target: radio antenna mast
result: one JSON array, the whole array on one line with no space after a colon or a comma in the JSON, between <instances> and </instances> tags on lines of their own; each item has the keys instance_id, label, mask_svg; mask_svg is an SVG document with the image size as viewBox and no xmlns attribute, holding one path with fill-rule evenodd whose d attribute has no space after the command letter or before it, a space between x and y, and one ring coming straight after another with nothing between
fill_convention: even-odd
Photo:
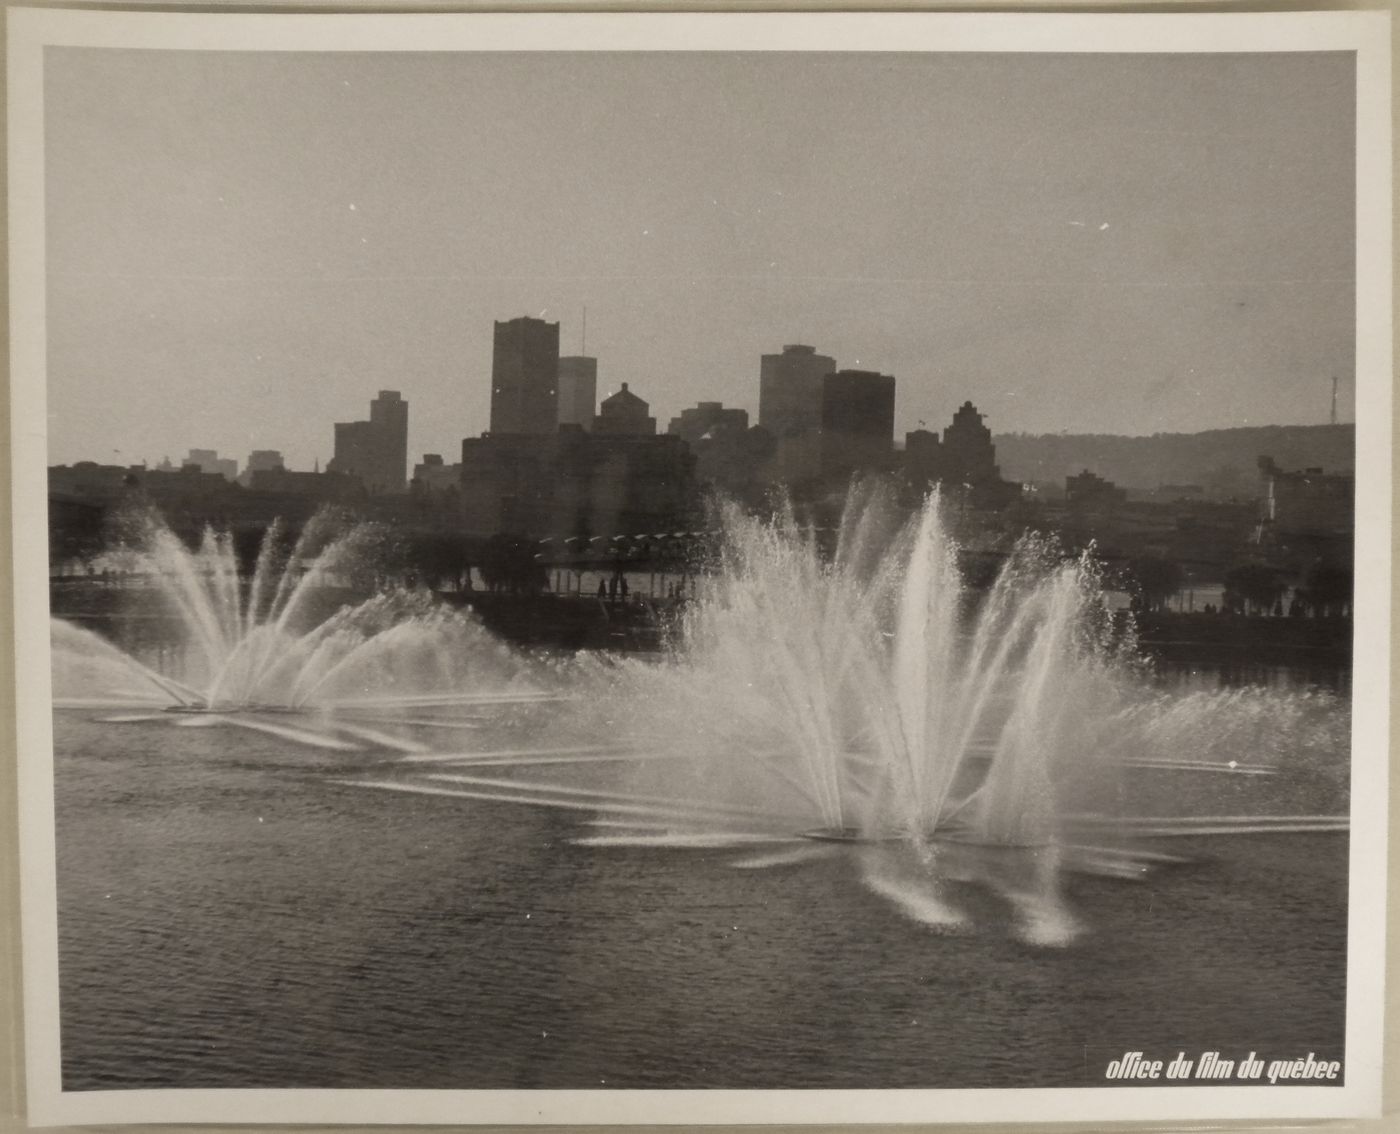
<instances>
[{"instance_id":1,"label":"radio antenna mast","mask_svg":"<svg viewBox=\"0 0 1400 1134\"><path fill-rule=\"evenodd\" d=\"M1337 404L1338 378L1333 375L1332 383L1330 422L1333 426L1337 424Z\"/></svg>"}]
</instances>

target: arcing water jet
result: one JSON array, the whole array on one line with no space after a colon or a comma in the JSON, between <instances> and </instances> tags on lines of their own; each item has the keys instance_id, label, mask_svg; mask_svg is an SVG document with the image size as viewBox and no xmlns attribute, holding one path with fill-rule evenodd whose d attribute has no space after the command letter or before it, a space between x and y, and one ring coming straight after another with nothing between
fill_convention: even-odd
<instances>
[{"instance_id":1,"label":"arcing water jet","mask_svg":"<svg viewBox=\"0 0 1400 1134\"><path fill-rule=\"evenodd\" d=\"M198 549L190 550L155 516L140 519L127 562L137 587L154 592L170 624L166 638L176 646L148 664L92 632L55 618L51 624L56 699L152 701L187 711L298 710L435 695L480 694L489 690L523 689L524 665L472 618L445 607L426 594L394 589L342 605L328 615L316 609L339 578L360 564L376 531L365 525L345 529L331 516L313 518L291 549L283 549L281 525L274 523L264 536L251 578L241 579L231 535L206 530Z\"/></svg>"}]
</instances>

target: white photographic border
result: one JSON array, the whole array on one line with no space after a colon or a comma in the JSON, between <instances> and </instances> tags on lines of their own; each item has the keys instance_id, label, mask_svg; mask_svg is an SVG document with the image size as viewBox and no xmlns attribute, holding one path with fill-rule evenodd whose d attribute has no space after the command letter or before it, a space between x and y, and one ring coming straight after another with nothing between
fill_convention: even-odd
<instances>
[{"instance_id":1,"label":"white photographic border","mask_svg":"<svg viewBox=\"0 0 1400 1134\"><path fill-rule=\"evenodd\" d=\"M1390 25L1386 12L1111 14L621 13L346 15L168 13L11 8L8 23L12 463L16 675L26 1078L29 1122L35 1125L228 1122L397 1124L882 1123L1157 1120L1310 1119L1380 1113L1389 735L1392 441ZM624 51L1256 52L1355 51L1357 63L1356 609L1353 696L1351 839L1345 1086L1338 1087L1148 1087L825 1091L201 1090L64 1091L61 1085L54 795L47 578L43 50L50 45L148 49L345 52Z\"/></svg>"}]
</instances>

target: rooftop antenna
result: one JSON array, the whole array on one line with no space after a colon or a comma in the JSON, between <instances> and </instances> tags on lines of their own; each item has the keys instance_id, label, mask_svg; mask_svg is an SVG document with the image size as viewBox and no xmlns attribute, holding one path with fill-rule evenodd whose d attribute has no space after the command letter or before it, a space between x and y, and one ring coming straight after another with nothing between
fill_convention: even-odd
<instances>
[{"instance_id":1,"label":"rooftop antenna","mask_svg":"<svg viewBox=\"0 0 1400 1134\"><path fill-rule=\"evenodd\" d=\"M1337 403L1338 377L1333 376L1332 381L1330 422L1333 426L1337 424Z\"/></svg>"},{"instance_id":2,"label":"rooftop antenna","mask_svg":"<svg viewBox=\"0 0 1400 1134\"><path fill-rule=\"evenodd\" d=\"M580 351L581 356L586 356L586 304L582 310L581 350Z\"/></svg>"}]
</instances>

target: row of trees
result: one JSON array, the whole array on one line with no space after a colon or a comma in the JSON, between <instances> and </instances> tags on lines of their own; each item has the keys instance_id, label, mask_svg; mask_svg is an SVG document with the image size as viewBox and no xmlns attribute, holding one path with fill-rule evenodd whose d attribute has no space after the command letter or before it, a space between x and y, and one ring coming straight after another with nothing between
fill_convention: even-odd
<instances>
[{"instance_id":1,"label":"row of trees","mask_svg":"<svg viewBox=\"0 0 1400 1134\"><path fill-rule=\"evenodd\" d=\"M1225 574L1221 608L1226 612L1255 615L1268 614L1321 617L1341 617L1350 613L1354 576L1350 569L1321 560L1309 569L1299 585L1293 585L1283 570L1261 563L1247 563L1236 566ZM1171 599L1181 592L1187 584L1186 572L1179 562L1163 557L1149 556L1132 560L1123 570L1122 585L1134 599L1136 608L1148 614L1165 611ZM1284 600L1291 589L1292 595L1285 609Z\"/></svg>"},{"instance_id":2,"label":"row of trees","mask_svg":"<svg viewBox=\"0 0 1400 1134\"><path fill-rule=\"evenodd\" d=\"M456 533L374 524L378 538L360 542L357 565L375 577L408 579L442 591L468 588L473 567L489 590L516 593L536 593L548 589L548 572L542 561L542 543L526 536L499 534L483 540ZM1225 573L1221 610L1249 615L1272 614L1337 618L1350 613L1353 593L1352 570L1321 558L1298 580L1283 569L1256 562L1240 564ZM102 548L123 545L151 518L151 511L136 509L107 510L58 502L50 510L51 555L55 562L90 559ZM1133 597L1135 608L1147 614L1165 611L1190 580L1181 562L1165 556L1141 556L1121 566L1114 581ZM690 542L659 537L626 548L654 569L685 571L698 550ZM267 533L262 525L236 526L231 535L242 573L251 575ZM972 587L988 586L1000 565L999 556L965 564ZM174 529L192 546L202 538L202 525L177 522ZM301 528L290 526L280 531L281 555L288 556ZM620 547L610 556L605 542L597 549L600 559L621 568ZM328 533L354 525L358 517L345 512L341 524L323 524ZM581 549L595 541L584 532L569 541Z\"/></svg>"}]
</instances>

